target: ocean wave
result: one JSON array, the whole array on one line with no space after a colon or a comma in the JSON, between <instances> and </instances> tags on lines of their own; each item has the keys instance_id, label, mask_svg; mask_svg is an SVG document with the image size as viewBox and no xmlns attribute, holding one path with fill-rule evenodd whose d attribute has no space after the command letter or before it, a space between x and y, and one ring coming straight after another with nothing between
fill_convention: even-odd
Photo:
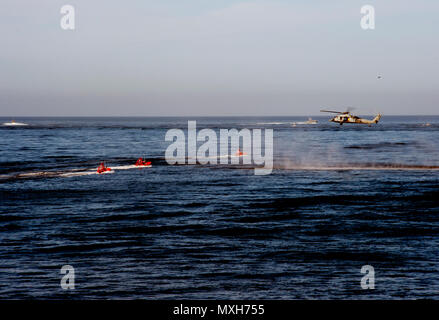
<instances>
[{"instance_id":1,"label":"ocean wave","mask_svg":"<svg viewBox=\"0 0 439 320\"><path fill-rule=\"evenodd\" d=\"M407 142L382 142L376 143L356 144L350 145L343 147L346 149L363 149L368 150L386 148L395 148L407 146L413 145L411 146L419 146L419 143L415 141L409 141Z\"/></svg>"}]
</instances>

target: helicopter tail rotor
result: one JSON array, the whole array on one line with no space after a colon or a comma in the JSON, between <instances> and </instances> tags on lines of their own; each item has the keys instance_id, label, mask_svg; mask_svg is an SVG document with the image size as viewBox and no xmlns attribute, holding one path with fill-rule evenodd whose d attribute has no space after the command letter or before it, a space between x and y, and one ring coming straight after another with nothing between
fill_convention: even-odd
<instances>
[{"instance_id":1,"label":"helicopter tail rotor","mask_svg":"<svg viewBox=\"0 0 439 320\"><path fill-rule=\"evenodd\" d=\"M376 124L378 123L381 118L382 115L379 113L378 114L372 121Z\"/></svg>"}]
</instances>

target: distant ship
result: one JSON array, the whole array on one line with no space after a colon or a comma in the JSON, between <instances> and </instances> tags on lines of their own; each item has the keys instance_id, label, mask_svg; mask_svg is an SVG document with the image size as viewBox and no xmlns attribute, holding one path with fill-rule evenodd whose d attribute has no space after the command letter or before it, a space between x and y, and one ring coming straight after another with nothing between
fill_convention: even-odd
<instances>
[{"instance_id":1,"label":"distant ship","mask_svg":"<svg viewBox=\"0 0 439 320\"><path fill-rule=\"evenodd\" d=\"M26 126L29 124L18 122L16 122L13 120L10 122L3 123L4 126Z\"/></svg>"},{"instance_id":2,"label":"distant ship","mask_svg":"<svg viewBox=\"0 0 439 320\"><path fill-rule=\"evenodd\" d=\"M315 120L311 118L307 118L309 119L306 121L300 122L296 122L292 123L293 126L300 125L311 125L318 124L318 120Z\"/></svg>"}]
</instances>

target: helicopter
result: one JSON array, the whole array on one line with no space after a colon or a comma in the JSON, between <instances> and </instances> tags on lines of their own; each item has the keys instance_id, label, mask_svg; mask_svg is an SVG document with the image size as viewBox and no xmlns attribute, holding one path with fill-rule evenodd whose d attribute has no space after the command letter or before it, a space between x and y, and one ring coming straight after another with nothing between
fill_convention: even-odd
<instances>
[{"instance_id":1,"label":"helicopter","mask_svg":"<svg viewBox=\"0 0 439 320\"><path fill-rule=\"evenodd\" d=\"M381 118L381 114L379 114L373 119L372 120L366 119L361 118L350 113L350 109L348 107L348 110L344 112L327 110L319 110L322 112L334 113L337 114L336 116L329 120L329 121L339 123L341 126L344 123L363 124L366 124L370 126L373 124L377 124Z\"/></svg>"}]
</instances>

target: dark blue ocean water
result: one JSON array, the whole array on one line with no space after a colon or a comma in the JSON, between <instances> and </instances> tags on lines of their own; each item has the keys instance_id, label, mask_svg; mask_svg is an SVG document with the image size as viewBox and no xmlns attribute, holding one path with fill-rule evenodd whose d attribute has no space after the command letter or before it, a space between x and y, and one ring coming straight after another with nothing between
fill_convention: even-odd
<instances>
[{"instance_id":1,"label":"dark blue ocean water","mask_svg":"<svg viewBox=\"0 0 439 320\"><path fill-rule=\"evenodd\" d=\"M335 125L322 116L318 125L290 125L304 118L25 118L14 120L30 124L25 127L0 127L0 298L79 299L135 298L304 299L368 299L439 298L439 117L408 117L384 116L377 126ZM169 128L187 128L187 120L197 120L198 129L270 128L274 130L275 168L270 176L255 176L253 171L239 166L167 165L163 154L169 144L164 137ZM131 165L141 156L152 161L152 168L119 170L111 174L66 176L74 170L95 169L102 159L109 167ZM67 263L75 268L76 288L67 292L60 288L60 268ZM368 264L375 268L375 290L361 290L361 267ZM12 120L1 118L0 123Z\"/></svg>"}]
</instances>

